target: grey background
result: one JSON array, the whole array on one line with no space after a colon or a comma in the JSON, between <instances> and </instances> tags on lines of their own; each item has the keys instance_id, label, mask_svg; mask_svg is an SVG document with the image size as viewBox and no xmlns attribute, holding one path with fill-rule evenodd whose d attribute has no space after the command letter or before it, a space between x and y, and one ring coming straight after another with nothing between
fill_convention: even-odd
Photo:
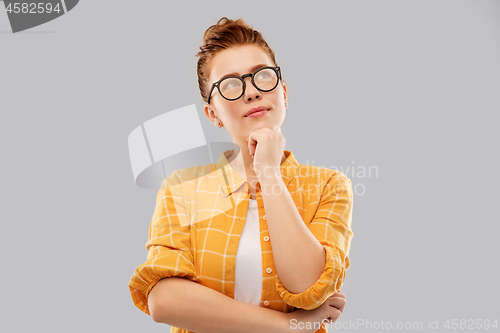
<instances>
[{"instance_id":1,"label":"grey background","mask_svg":"<svg viewBox=\"0 0 500 333\"><path fill-rule=\"evenodd\" d=\"M12 332L50 331L55 332L167 332L169 327L156 323L133 305L127 285L136 267L146 260L148 228L155 204L156 191L139 188L134 184L127 148L127 135L143 122L168 111L197 102L206 136L212 141L231 140L225 131L214 127L204 116L196 79L196 57L205 29L222 16L241 17L261 32L275 51L289 89L289 108L282 132L299 162L338 168L376 166L379 174L363 177L346 172L356 186L362 185L365 192L354 197L353 238L344 290L348 303L339 323L364 319L373 323L423 322L425 332L429 321L439 320L440 330L447 319L499 319L498 221L498 114L500 107L500 1L312 1L292 3L281 1L223 2L109 1L81 1L71 12L49 23L12 35L6 13L0 11L0 39L2 62L0 73L0 152L2 295L0 331ZM356 331L375 331L362 325Z\"/></svg>"}]
</instances>

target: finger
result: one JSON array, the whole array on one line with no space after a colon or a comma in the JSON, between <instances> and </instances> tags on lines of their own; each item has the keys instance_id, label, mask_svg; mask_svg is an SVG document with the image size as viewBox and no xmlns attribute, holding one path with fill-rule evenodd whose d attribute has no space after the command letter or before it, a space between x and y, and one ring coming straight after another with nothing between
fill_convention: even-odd
<instances>
[{"instance_id":1,"label":"finger","mask_svg":"<svg viewBox=\"0 0 500 333\"><path fill-rule=\"evenodd\" d=\"M344 299L346 298L345 295L333 294L335 295L330 296L328 299L340 298Z\"/></svg>"},{"instance_id":2,"label":"finger","mask_svg":"<svg viewBox=\"0 0 500 333\"><path fill-rule=\"evenodd\" d=\"M345 294L344 294L340 291L335 292L331 297L330 295L330 299L332 297L341 297L345 298Z\"/></svg>"},{"instance_id":3,"label":"finger","mask_svg":"<svg viewBox=\"0 0 500 333\"><path fill-rule=\"evenodd\" d=\"M329 317L331 321L331 322L335 322L340 316L342 314L339 310L335 308L331 308L329 312Z\"/></svg>"},{"instance_id":4,"label":"finger","mask_svg":"<svg viewBox=\"0 0 500 333\"><path fill-rule=\"evenodd\" d=\"M343 298L333 298L328 300L328 305L332 307L339 308L345 306L346 302L347 301Z\"/></svg>"},{"instance_id":5,"label":"finger","mask_svg":"<svg viewBox=\"0 0 500 333\"><path fill-rule=\"evenodd\" d=\"M252 157L255 151L255 146L251 144L251 138L249 138L247 139L248 145L248 147L249 153Z\"/></svg>"},{"instance_id":6,"label":"finger","mask_svg":"<svg viewBox=\"0 0 500 333\"><path fill-rule=\"evenodd\" d=\"M343 313L345 306L346 303L343 304L343 305L339 307L340 306L333 306L336 308L342 313Z\"/></svg>"},{"instance_id":7,"label":"finger","mask_svg":"<svg viewBox=\"0 0 500 333\"><path fill-rule=\"evenodd\" d=\"M252 150L249 142L250 138L249 136L246 140L248 149L249 150L249 154L252 155Z\"/></svg>"},{"instance_id":8,"label":"finger","mask_svg":"<svg viewBox=\"0 0 500 333\"><path fill-rule=\"evenodd\" d=\"M257 147L258 142L256 138L254 138L254 133L253 133L249 136L248 140L248 144L250 155L254 155L256 150L256 145Z\"/></svg>"}]
</instances>

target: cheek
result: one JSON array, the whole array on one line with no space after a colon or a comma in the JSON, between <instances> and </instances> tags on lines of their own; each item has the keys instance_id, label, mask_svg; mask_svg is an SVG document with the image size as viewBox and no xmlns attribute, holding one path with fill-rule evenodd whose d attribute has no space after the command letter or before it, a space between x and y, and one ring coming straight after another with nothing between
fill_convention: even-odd
<instances>
[{"instance_id":1,"label":"cheek","mask_svg":"<svg viewBox=\"0 0 500 333\"><path fill-rule=\"evenodd\" d=\"M231 123L235 121L237 117L237 110L234 110L234 108L230 108L227 106L223 106L221 105L218 113L221 119L227 123Z\"/></svg>"},{"instance_id":2,"label":"cheek","mask_svg":"<svg viewBox=\"0 0 500 333\"><path fill-rule=\"evenodd\" d=\"M284 104L285 100L283 95L281 94L276 94L273 98L272 100L276 107L284 107Z\"/></svg>"},{"instance_id":3,"label":"cheek","mask_svg":"<svg viewBox=\"0 0 500 333\"><path fill-rule=\"evenodd\" d=\"M283 88L280 86L279 86L275 89L274 93L275 92L274 96L273 96L276 101L282 101L284 103L285 96Z\"/></svg>"}]
</instances>

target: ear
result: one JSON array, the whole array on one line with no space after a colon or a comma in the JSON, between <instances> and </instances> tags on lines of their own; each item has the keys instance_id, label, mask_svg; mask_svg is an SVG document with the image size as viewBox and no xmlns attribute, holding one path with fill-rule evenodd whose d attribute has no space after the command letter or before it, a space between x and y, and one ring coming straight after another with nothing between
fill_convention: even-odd
<instances>
[{"instance_id":1,"label":"ear","mask_svg":"<svg viewBox=\"0 0 500 333\"><path fill-rule=\"evenodd\" d=\"M287 87L286 82L282 79L282 83L283 89L284 98L285 104L288 100L288 98Z\"/></svg>"},{"instance_id":2,"label":"ear","mask_svg":"<svg viewBox=\"0 0 500 333\"><path fill-rule=\"evenodd\" d=\"M215 124L215 118L217 118L217 114L216 114L214 109L212 109L212 108L209 104L205 104L204 107L204 112L206 116L211 122Z\"/></svg>"}]
</instances>

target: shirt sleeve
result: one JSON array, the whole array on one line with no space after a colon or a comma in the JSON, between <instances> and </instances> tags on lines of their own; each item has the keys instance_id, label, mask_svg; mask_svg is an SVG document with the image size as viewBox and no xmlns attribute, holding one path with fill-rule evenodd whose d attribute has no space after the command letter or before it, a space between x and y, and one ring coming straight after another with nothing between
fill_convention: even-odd
<instances>
[{"instance_id":1,"label":"shirt sleeve","mask_svg":"<svg viewBox=\"0 0 500 333\"><path fill-rule=\"evenodd\" d=\"M172 179L179 184L178 178L174 173L164 180L160 189L157 194L155 210L150 224L148 241L145 246L148 251L147 261L137 267L129 283L129 290L134 304L146 314L151 315L148 306L148 294L158 281L164 278L176 276L199 282L200 278L194 266L194 259L191 252L191 242L190 225L185 223L181 226L180 219L187 218L185 206L182 197L176 197L169 184L173 184Z\"/></svg>"},{"instance_id":2,"label":"shirt sleeve","mask_svg":"<svg viewBox=\"0 0 500 333\"><path fill-rule=\"evenodd\" d=\"M276 288L284 302L291 306L308 310L316 309L342 287L345 277L345 272L350 266L349 253L351 241L354 234L351 229L353 197L351 181L348 177L337 171L329 179L323 190L317 210L308 227L312 234L316 237L323 247L326 253L326 264L323 272L315 284L305 291L299 294L293 294L285 288L276 274Z\"/></svg>"}]
</instances>

